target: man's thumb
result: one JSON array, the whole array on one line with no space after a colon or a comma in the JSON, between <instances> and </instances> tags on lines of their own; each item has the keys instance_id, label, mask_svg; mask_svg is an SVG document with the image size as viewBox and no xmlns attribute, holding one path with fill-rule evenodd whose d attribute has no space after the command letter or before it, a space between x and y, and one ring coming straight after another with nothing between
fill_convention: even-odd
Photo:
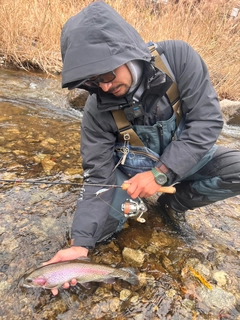
<instances>
[{"instance_id":1,"label":"man's thumb","mask_svg":"<svg viewBox=\"0 0 240 320\"><path fill-rule=\"evenodd\" d=\"M56 256L56 254L54 257L47 261L41 264L44 266L50 264L55 263L59 261Z\"/></svg>"}]
</instances>

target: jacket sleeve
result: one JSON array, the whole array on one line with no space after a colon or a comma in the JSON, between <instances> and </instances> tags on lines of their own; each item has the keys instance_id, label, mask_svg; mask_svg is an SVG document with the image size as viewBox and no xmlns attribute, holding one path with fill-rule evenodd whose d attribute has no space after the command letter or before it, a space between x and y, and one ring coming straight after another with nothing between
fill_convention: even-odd
<instances>
[{"instance_id":1,"label":"jacket sleeve","mask_svg":"<svg viewBox=\"0 0 240 320\"><path fill-rule=\"evenodd\" d=\"M173 182L182 178L195 166L212 147L215 144L222 129L223 123L220 107L216 92L210 80L209 73L206 65L198 53L193 48L183 41L177 41L171 40L158 43L164 50L165 54L176 80L180 92L181 106L185 123L184 128L178 139L171 142L165 150L158 165L165 164L174 175Z\"/></svg>"},{"instance_id":2,"label":"jacket sleeve","mask_svg":"<svg viewBox=\"0 0 240 320\"><path fill-rule=\"evenodd\" d=\"M84 115L82 120L81 141L81 153L83 160L82 164L84 171L87 176L87 182L97 184L115 184L115 173L112 171L114 167L114 161L113 156L115 141L116 138L112 128L113 120L110 112L98 112L95 98L91 95L87 101L84 111ZM72 238L75 246L87 246L94 247L96 242L100 237L107 219L111 203L113 190L111 189L97 196L96 193L101 187L84 186L81 195L77 202L77 206L74 217L72 227Z\"/></svg>"}]
</instances>

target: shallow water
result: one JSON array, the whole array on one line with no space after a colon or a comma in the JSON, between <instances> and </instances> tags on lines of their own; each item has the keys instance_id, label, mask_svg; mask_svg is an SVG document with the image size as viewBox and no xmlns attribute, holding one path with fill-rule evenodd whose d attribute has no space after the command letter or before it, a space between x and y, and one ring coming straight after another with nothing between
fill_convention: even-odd
<instances>
[{"instance_id":1,"label":"shallow water","mask_svg":"<svg viewBox=\"0 0 240 320\"><path fill-rule=\"evenodd\" d=\"M120 279L114 284L93 284L89 290L77 285L69 290L64 290L55 298L49 290L35 289L25 289L19 286L19 281L24 273L49 259L61 248L68 246L71 224L80 187L71 185L27 184L16 182L0 184L1 214L0 235L0 319L132 319L136 320L151 319L240 319L240 265L239 261L240 245L240 198L236 197L199 209L189 212L188 221L193 226L197 236L196 240L191 243L182 238L166 224L159 213L153 197L148 203L149 208L145 224L140 224L134 220L130 220L123 231L109 243L99 245L90 254L92 261L119 267L133 266L137 269L140 281L139 286L132 286ZM10 70L0 70L0 157L0 179L22 180L27 179L60 182L81 182L82 169L79 148L81 113L68 107L67 92L61 89L60 79L48 77L36 74ZM240 149L240 128L225 126L218 143Z\"/></svg>"}]
</instances>

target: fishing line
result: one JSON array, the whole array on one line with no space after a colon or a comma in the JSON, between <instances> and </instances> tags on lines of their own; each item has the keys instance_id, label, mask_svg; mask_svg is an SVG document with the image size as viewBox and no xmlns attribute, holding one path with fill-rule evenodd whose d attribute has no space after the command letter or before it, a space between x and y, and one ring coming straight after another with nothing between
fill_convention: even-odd
<instances>
[{"instance_id":1,"label":"fishing line","mask_svg":"<svg viewBox=\"0 0 240 320\"><path fill-rule=\"evenodd\" d=\"M120 211L114 207L106 201L99 196L97 194L96 197L97 197L103 202L108 205L108 206L114 210L118 213L122 214L123 216L123 212Z\"/></svg>"},{"instance_id":2,"label":"fishing line","mask_svg":"<svg viewBox=\"0 0 240 320\"><path fill-rule=\"evenodd\" d=\"M90 185L91 186L100 187L102 188L93 193L91 192L83 192L87 195L91 195L97 197L111 208L117 212L121 214L123 213L121 212L115 208L110 204L108 202L101 198L100 194L110 190L117 187L117 188L121 188L121 186L113 185L92 184L85 183L81 183L75 182L77 183L65 182L55 182L43 180L32 180L12 179L0 179L0 182L5 186L9 183L13 183L14 185L27 184L33 185L36 184L46 184L51 186L49 187L56 185L71 185L80 186L80 189L84 189L84 185L86 186ZM103 188L104 186L109 188ZM81 197L81 193L80 191L80 195Z\"/></svg>"},{"instance_id":3,"label":"fishing line","mask_svg":"<svg viewBox=\"0 0 240 320\"><path fill-rule=\"evenodd\" d=\"M99 198L102 202L119 214L125 216L131 217L137 215L140 211L139 222L144 223L145 219L141 218L142 214L146 211L145 209L143 213L143 205L137 204L130 200L126 201L122 204L122 212L109 203L102 198L101 195L103 193L111 190L114 188L120 188L126 191L126 187L124 185L118 185L114 184L110 185L104 184L96 184L84 182L80 183L76 182L77 183L67 182L55 182L43 180L37 180L5 179L0 179L4 187L8 183L14 183L14 185L21 184L44 184L50 185L50 187L54 185L70 185L81 186L78 200L83 200L83 196L84 194ZM100 187L96 192L85 192L85 186Z\"/></svg>"}]
</instances>

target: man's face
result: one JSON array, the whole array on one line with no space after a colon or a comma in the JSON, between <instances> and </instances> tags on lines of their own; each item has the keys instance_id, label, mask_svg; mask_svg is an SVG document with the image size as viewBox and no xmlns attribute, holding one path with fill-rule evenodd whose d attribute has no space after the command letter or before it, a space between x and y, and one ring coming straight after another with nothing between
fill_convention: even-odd
<instances>
[{"instance_id":1,"label":"man's face","mask_svg":"<svg viewBox=\"0 0 240 320\"><path fill-rule=\"evenodd\" d=\"M99 86L104 92L111 93L117 97L124 96L129 90L131 86L132 82L132 77L131 73L126 65L122 65L114 70L116 77L113 81L107 83L101 82L100 81Z\"/></svg>"}]
</instances>

